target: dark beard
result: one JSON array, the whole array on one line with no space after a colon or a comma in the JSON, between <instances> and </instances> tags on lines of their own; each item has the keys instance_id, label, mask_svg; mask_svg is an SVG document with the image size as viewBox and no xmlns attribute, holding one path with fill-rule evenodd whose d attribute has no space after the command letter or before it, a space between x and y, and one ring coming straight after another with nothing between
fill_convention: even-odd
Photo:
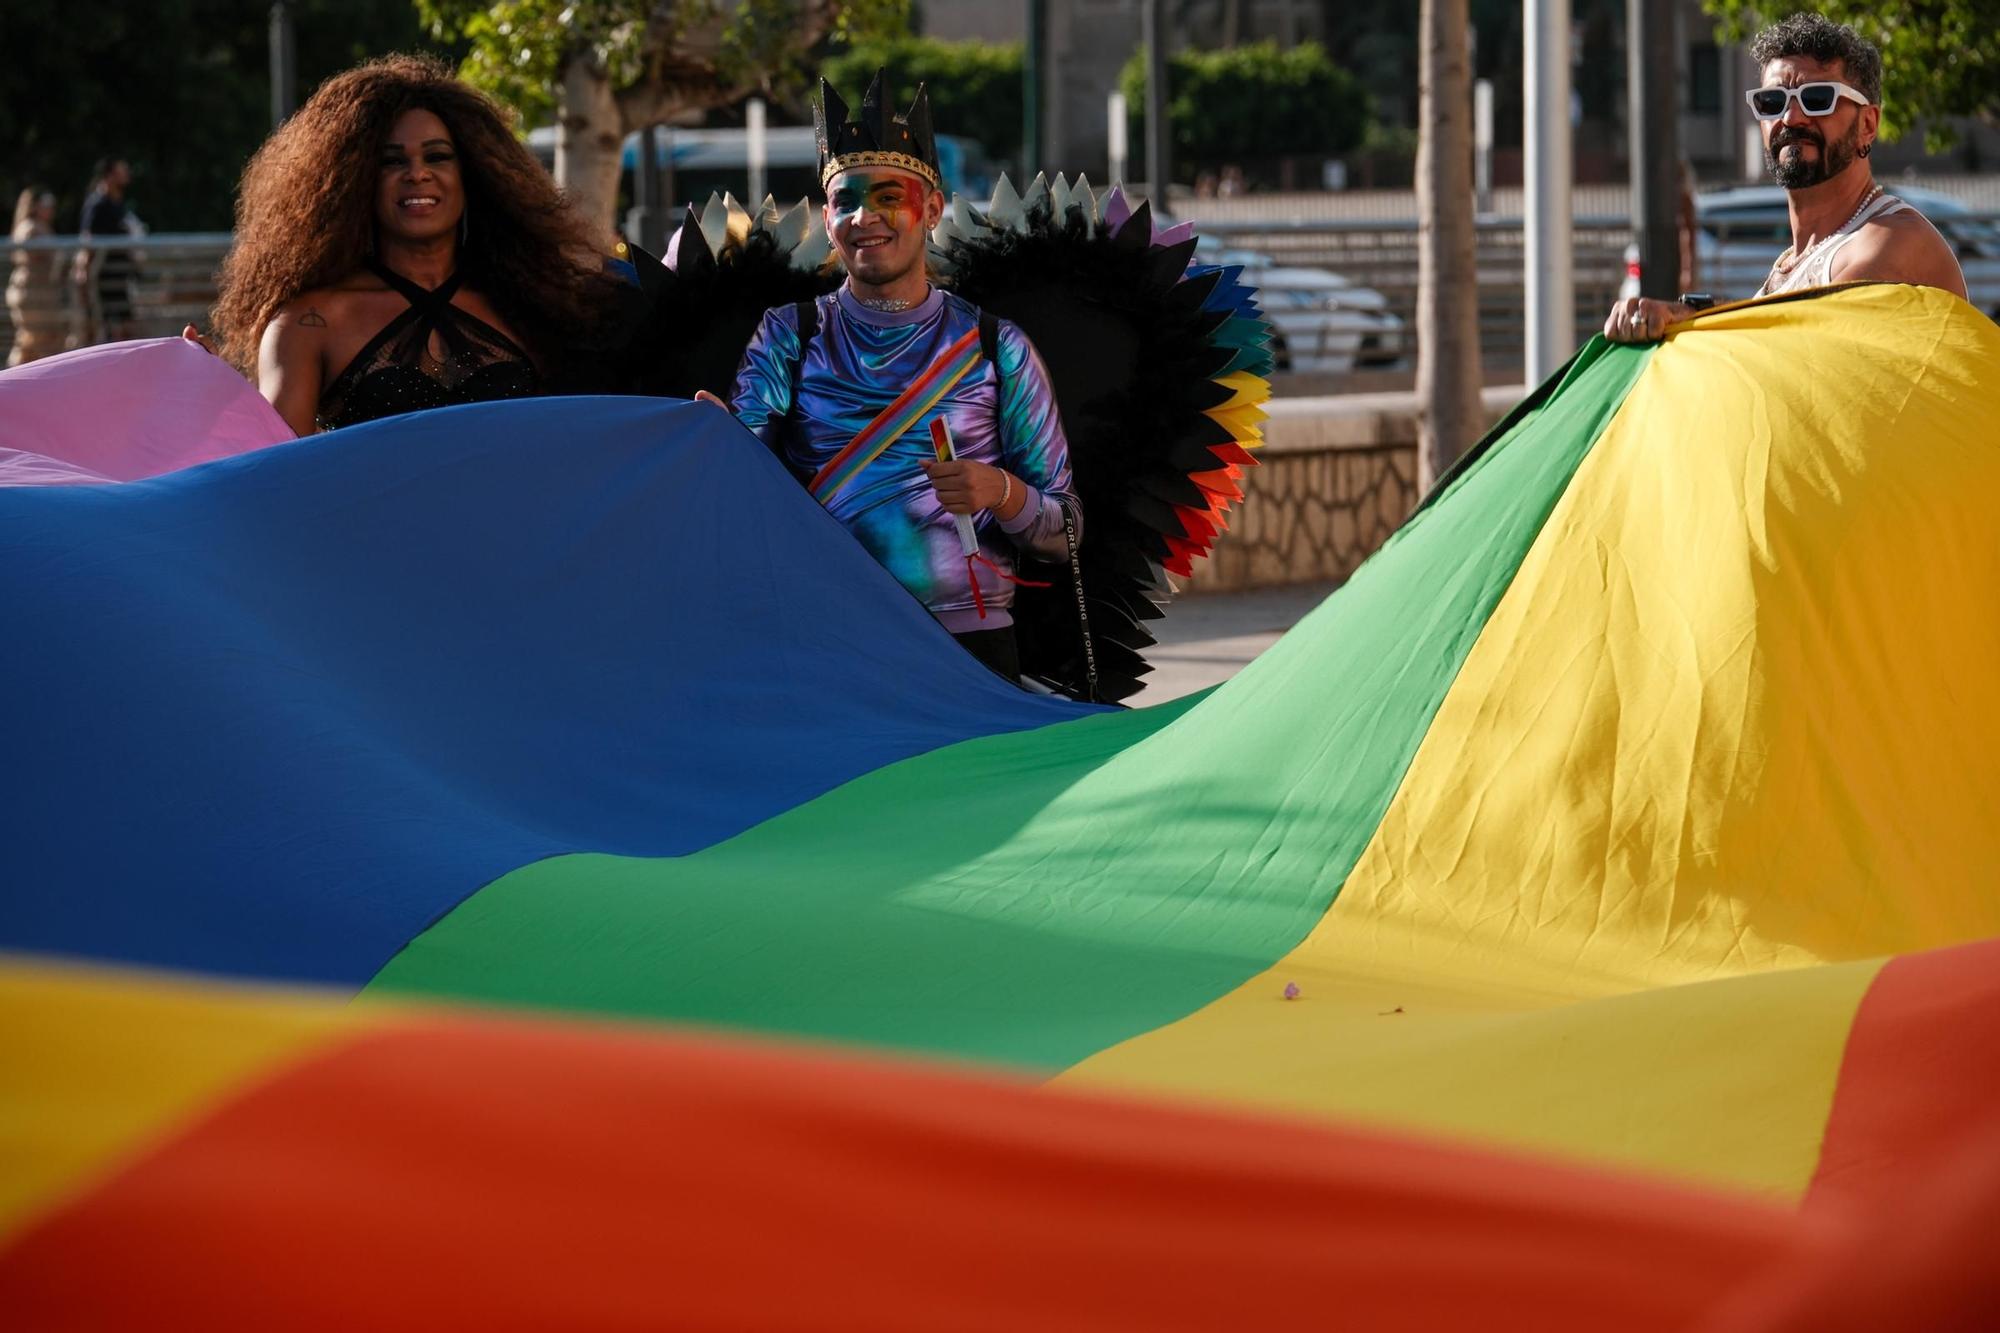
<instances>
[{"instance_id":1,"label":"dark beard","mask_svg":"<svg viewBox=\"0 0 2000 1333\"><path fill-rule=\"evenodd\" d=\"M1859 120L1841 140L1829 143L1824 136L1809 130L1785 130L1786 138L1766 147L1766 158L1777 184L1788 190L1796 190L1820 184L1837 176L1858 158ZM1809 161L1800 156L1787 160L1781 152L1789 143L1815 142L1821 148L1817 160Z\"/></svg>"}]
</instances>

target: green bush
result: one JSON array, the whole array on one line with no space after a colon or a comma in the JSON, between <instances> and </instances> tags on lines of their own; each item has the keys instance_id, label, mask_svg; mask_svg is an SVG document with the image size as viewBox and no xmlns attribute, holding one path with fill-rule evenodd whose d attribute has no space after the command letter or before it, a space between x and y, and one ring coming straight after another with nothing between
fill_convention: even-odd
<instances>
[{"instance_id":1,"label":"green bush","mask_svg":"<svg viewBox=\"0 0 2000 1333\"><path fill-rule=\"evenodd\" d=\"M996 156L1015 157L1023 129L1023 51L1020 43L990 43L977 40L947 41L907 34L856 44L828 58L821 70L852 109L856 107L878 68L888 70L891 95L899 111L906 107L919 81L926 83L936 132L974 139Z\"/></svg>"},{"instance_id":2,"label":"green bush","mask_svg":"<svg viewBox=\"0 0 2000 1333\"><path fill-rule=\"evenodd\" d=\"M1176 176L1188 176L1198 170L1292 156L1340 156L1361 144L1372 117L1369 98L1355 77L1332 62L1318 42L1306 42L1282 49L1272 40L1221 50L1188 50L1169 58L1167 115L1172 128L1172 152ZM1119 79L1132 117L1130 138L1136 155L1142 143L1146 74L1142 50L1127 63Z\"/></svg>"}]
</instances>

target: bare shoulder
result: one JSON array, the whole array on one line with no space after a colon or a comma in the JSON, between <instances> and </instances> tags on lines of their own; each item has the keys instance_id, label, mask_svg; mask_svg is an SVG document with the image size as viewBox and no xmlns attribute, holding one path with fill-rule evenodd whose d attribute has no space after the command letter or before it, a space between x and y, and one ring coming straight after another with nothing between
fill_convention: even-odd
<instances>
[{"instance_id":1,"label":"bare shoulder","mask_svg":"<svg viewBox=\"0 0 2000 1333\"><path fill-rule=\"evenodd\" d=\"M304 292L281 306L273 316L268 327L286 334L309 337L322 334L345 312L350 298L339 288L330 287Z\"/></svg>"},{"instance_id":2,"label":"bare shoulder","mask_svg":"<svg viewBox=\"0 0 2000 1333\"><path fill-rule=\"evenodd\" d=\"M1832 276L1839 281L1880 280L1936 287L1964 297L1968 291L1953 247L1929 220L1913 207L1878 216L1860 229L1837 257Z\"/></svg>"},{"instance_id":3,"label":"bare shoulder","mask_svg":"<svg viewBox=\"0 0 2000 1333\"><path fill-rule=\"evenodd\" d=\"M281 368L297 371L308 366L319 367L344 343L341 331L354 318L341 292L333 287L306 291L281 305L265 326L260 342L259 363L266 372Z\"/></svg>"}]
</instances>

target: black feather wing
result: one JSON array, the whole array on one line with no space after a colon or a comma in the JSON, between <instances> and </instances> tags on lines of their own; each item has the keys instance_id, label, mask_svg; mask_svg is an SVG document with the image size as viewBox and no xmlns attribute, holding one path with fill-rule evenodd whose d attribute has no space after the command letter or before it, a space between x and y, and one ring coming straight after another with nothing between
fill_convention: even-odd
<instances>
[{"instance_id":1,"label":"black feather wing","mask_svg":"<svg viewBox=\"0 0 2000 1333\"><path fill-rule=\"evenodd\" d=\"M1226 524L1268 394L1268 328L1235 271L1190 266L1196 241L1176 229L1157 234L1147 206L1128 211L1116 190L1099 202L1082 182L1073 190L1059 180L1054 190L1039 180L1024 204L1004 182L987 212L957 206L942 249L950 287L967 300L1020 327L1043 358L1060 409L1085 522L1077 559L1082 597L1070 569L1041 567L1023 572L1052 586L1017 590L1014 612L1024 672L1066 693L1114 702L1136 692L1149 666L1142 653L1156 642L1143 621L1157 618L1172 592L1169 574L1187 577Z\"/></svg>"}]
</instances>

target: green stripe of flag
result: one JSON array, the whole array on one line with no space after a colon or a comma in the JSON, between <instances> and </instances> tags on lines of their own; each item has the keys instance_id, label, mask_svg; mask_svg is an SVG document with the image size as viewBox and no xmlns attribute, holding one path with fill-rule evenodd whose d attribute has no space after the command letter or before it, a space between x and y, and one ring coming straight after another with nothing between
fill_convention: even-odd
<instances>
[{"instance_id":1,"label":"green stripe of flag","mask_svg":"<svg viewBox=\"0 0 2000 1333\"><path fill-rule=\"evenodd\" d=\"M1561 492L1647 361L1646 350L1591 345L1560 392L1521 417L1339 592L1233 680L1202 697L954 746L876 771L717 846L678 860L572 855L522 867L476 894L393 959L370 988L673 1019L874 1044L1054 1069L1186 1015L1272 964L1320 919L1371 837L1451 681Z\"/></svg>"}]
</instances>

